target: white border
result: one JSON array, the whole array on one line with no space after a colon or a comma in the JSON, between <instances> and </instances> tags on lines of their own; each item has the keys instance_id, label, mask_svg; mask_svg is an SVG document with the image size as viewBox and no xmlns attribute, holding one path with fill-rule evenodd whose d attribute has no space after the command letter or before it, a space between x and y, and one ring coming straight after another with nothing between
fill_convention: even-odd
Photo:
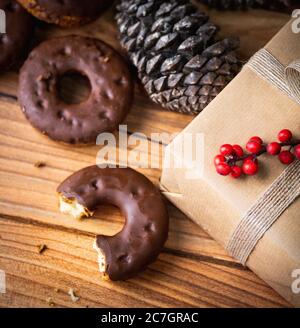
<instances>
[{"instance_id":1,"label":"white border","mask_svg":"<svg viewBox=\"0 0 300 328\"><path fill-rule=\"evenodd\" d=\"M0 33L5 34L6 32L6 15L4 10L0 9Z\"/></svg>"}]
</instances>

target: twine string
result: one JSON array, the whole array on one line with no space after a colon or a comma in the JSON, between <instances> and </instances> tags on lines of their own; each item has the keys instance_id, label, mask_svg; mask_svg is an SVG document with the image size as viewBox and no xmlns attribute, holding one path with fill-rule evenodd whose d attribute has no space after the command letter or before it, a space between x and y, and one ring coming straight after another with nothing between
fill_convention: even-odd
<instances>
[{"instance_id":1,"label":"twine string","mask_svg":"<svg viewBox=\"0 0 300 328\"><path fill-rule=\"evenodd\" d=\"M227 245L227 250L230 254L244 265L253 251L258 242L284 212L300 195L300 161L296 161L289 166L257 200L245 214L235 229ZM263 78L286 94L292 99L300 104L300 61L296 61L292 63L285 68L276 58L265 49L262 49L252 57L246 66L250 68Z\"/></svg>"}]
</instances>

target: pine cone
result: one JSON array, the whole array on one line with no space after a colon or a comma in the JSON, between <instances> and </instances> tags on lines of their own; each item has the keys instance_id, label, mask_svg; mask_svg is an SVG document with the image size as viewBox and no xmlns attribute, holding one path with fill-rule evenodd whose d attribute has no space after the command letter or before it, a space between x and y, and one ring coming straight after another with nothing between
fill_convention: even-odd
<instances>
[{"instance_id":1,"label":"pine cone","mask_svg":"<svg viewBox=\"0 0 300 328\"><path fill-rule=\"evenodd\" d=\"M128 52L132 61L137 68L142 82L153 101L170 110L185 113L192 113L196 114L203 110L208 104L234 77L240 69L240 64L234 52L240 42L236 39L225 39L218 41L214 37L218 30L217 26L209 22L209 18L205 13L199 12L188 0L173 0L169 1L159 0L122 0L118 8L117 20L121 36L121 43Z\"/></svg>"},{"instance_id":2,"label":"pine cone","mask_svg":"<svg viewBox=\"0 0 300 328\"><path fill-rule=\"evenodd\" d=\"M201 0L199 1L211 7L221 10L244 10L254 8L260 8L284 12L291 12L297 5L297 1L299 7L299 1L293 0Z\"/></svg>"}]
</instances>

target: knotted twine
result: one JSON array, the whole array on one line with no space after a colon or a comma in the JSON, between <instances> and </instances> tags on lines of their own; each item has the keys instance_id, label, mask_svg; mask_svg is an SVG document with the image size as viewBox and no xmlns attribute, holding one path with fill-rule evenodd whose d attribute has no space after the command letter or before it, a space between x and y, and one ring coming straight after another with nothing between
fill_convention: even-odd
<instances>
[{"instance_id":1,"label":"knotted twine","mask_svg":"<svg viewBox=\"0 0 300 328\"><path fill-rule=\"evenodd\" d=\"M258 242L283 213L300 195L300 161L297 160L289 166L258 199L244 215L231 236L227 246L227 250L232 256L245 265L248 259ZM250 68L264 79L286 94L292 99L300 104L300 60L296 61L285 67L269 52L265 49L262 49L254 55L246 65Z\"/></svg>"}]
</instances>

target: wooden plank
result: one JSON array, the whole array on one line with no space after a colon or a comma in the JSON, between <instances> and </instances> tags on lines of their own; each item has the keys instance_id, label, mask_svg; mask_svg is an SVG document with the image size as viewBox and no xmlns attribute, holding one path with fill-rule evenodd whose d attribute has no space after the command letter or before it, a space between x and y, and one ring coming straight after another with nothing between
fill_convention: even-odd
<instances>
[{"instance_id":1,"label":"wooden plank","mask_svg":"<svg viewBox=\"0 0 300 328\"><path fill-rule=\"evenodd\" d=\"M168 254L167 250L160 255L159 259L148 268L145 272L126 282L106 282L101 280L98 272L96 254L92 249L93 237L81 234L77 234L67 229L56 229L23 223L0 217L0 266L7 274L7 293L0 296L0 306L31 306L48 307L49 298L59 307L107 307L111 306L124 307L158 306L167 307L250 307L258 306L271 307L288 306L275 292L273 292L252 273L248 270L233 266L223 266L202 260ZM67 292L71 287L81 299L77 302L72 302ZM38 254L38 247L41 243L47 245L48 249L42 254Z\"/></svg>"},{"instance_id":2,"label":"wooden plank","mask_svg":"<svg viewBox=\"0 0 300 328\"><path fill-rule=\"evenodd\" d=\"M0 135L0 213L7 215L33 219L46 224L62 225L83 231L94 233L102 232L110 234L121 229L123 220L117 210L106 208L102 208L96 213L95 220L76 221L58 212L58 204L55 190L59 183L72 173L95 162L97 153L101 147L72 147L56 143L43 136L29 125L24 118L17 105L12 101L1 101L0 106ZM211 238L176 209L169 205L172 218L170 237L167 247L175 248L179 250L212 255L218 258L231 259ZM141 171L149 177L154 183L158 185L161 170L145 169ZM38 161L46 163L46 167L37 168L33 165Z\"/></svg>"},{"instance_id":3,"label":"wooden plank","mask_svg":"<svg viewBox=\"0 0 300 328\"><path fill-rule=\"evenodd\" d=\"M0 102L0 129L1 133L0 148L0 212L6 215L6 222L18 221L39 223L45 232L54 230L56 235L60 229L71 229L76 237L84 240L92 235L99 233L113 234L121 229L124 220L116 210L108 207L101 207L93 220L77 221L58 213L55 191L56 185L72 172L77 170L94 162L98 147L86 147L82 148L65 146L53 142L36 131L26 122L15 103L9 100ZM204 231L189 220L173 206L169 205L171 220L171 226L169 239L166 245L165 254L169 264L158 263L164 266L165 272L159 276L157 283L166 276L175 258L179 258L182 263L187 263L191 269L197 270L192 275L195 281L197 276L206 288L212 278L208 279L209 265L213 266L215 274L219 274L218 270L227 272L225 275L230 283L233 269L239 282L244 280L246 276L250 276L251 284L247 280L247 286L264 285L265 294L275 294L250 272L244 270L231 259ZM22 271L20 266L25 266L27 270L38 270L35 263L31 263L31 255L27 258L20 260L14 257L7 262L1 254L1 267L7 271L13 285L10 303L14 306L18 304L25 306L29 304L36 306L42 306L45 301L40 295L49 294L49 290L40 282L26 285L33 287L28 289L36 291L37 295L27 295L23 280L13 271L10 277L10 270ZM182 298L181 303L177 300L145 303L136 301L135 306L149 305L172 306L253 306L258 305L263 306L280 305L273 300L262 300L255 295L248 303L238 302L239 291L236 291L235 300L231 301L227 284L222 291L225 299L217 297L213 302L208 300L211 294L200 288L201 299L207 295L207 301L202 301L191 299L185 303ZM141 170L157 184L159 178L160 170ZM42 161L46 163L46 167L38 169L33 165L37 161ZM84 281L78 282L80 288L86 290L88 284ZM182 282L176 280L177 286L186 286L189 278ZM13 228L9 225L6 232L15 235ZM202 271L198 274L198 263L208 263L202 266ZM0 250L5 254L9 251L1 244ZM151 297L157 298L157 290L152 290ZM99 306L103 303L91 302L91 306ZM61 301L58 306L71 306ZM221 289L222 281L221 277L217 284ZM181 276L184 265L178 269ZM73 277L68 277L70 286ZM40 236L40 232L32 234ZM126 303L132 307L134 303ZM44 276L49 274L42 271ZM68 240L72 233L68 233ZM214 284L210 288L215 289ZM120 303L114 303L115 307Z\"/></svg>"}]
</instances>

